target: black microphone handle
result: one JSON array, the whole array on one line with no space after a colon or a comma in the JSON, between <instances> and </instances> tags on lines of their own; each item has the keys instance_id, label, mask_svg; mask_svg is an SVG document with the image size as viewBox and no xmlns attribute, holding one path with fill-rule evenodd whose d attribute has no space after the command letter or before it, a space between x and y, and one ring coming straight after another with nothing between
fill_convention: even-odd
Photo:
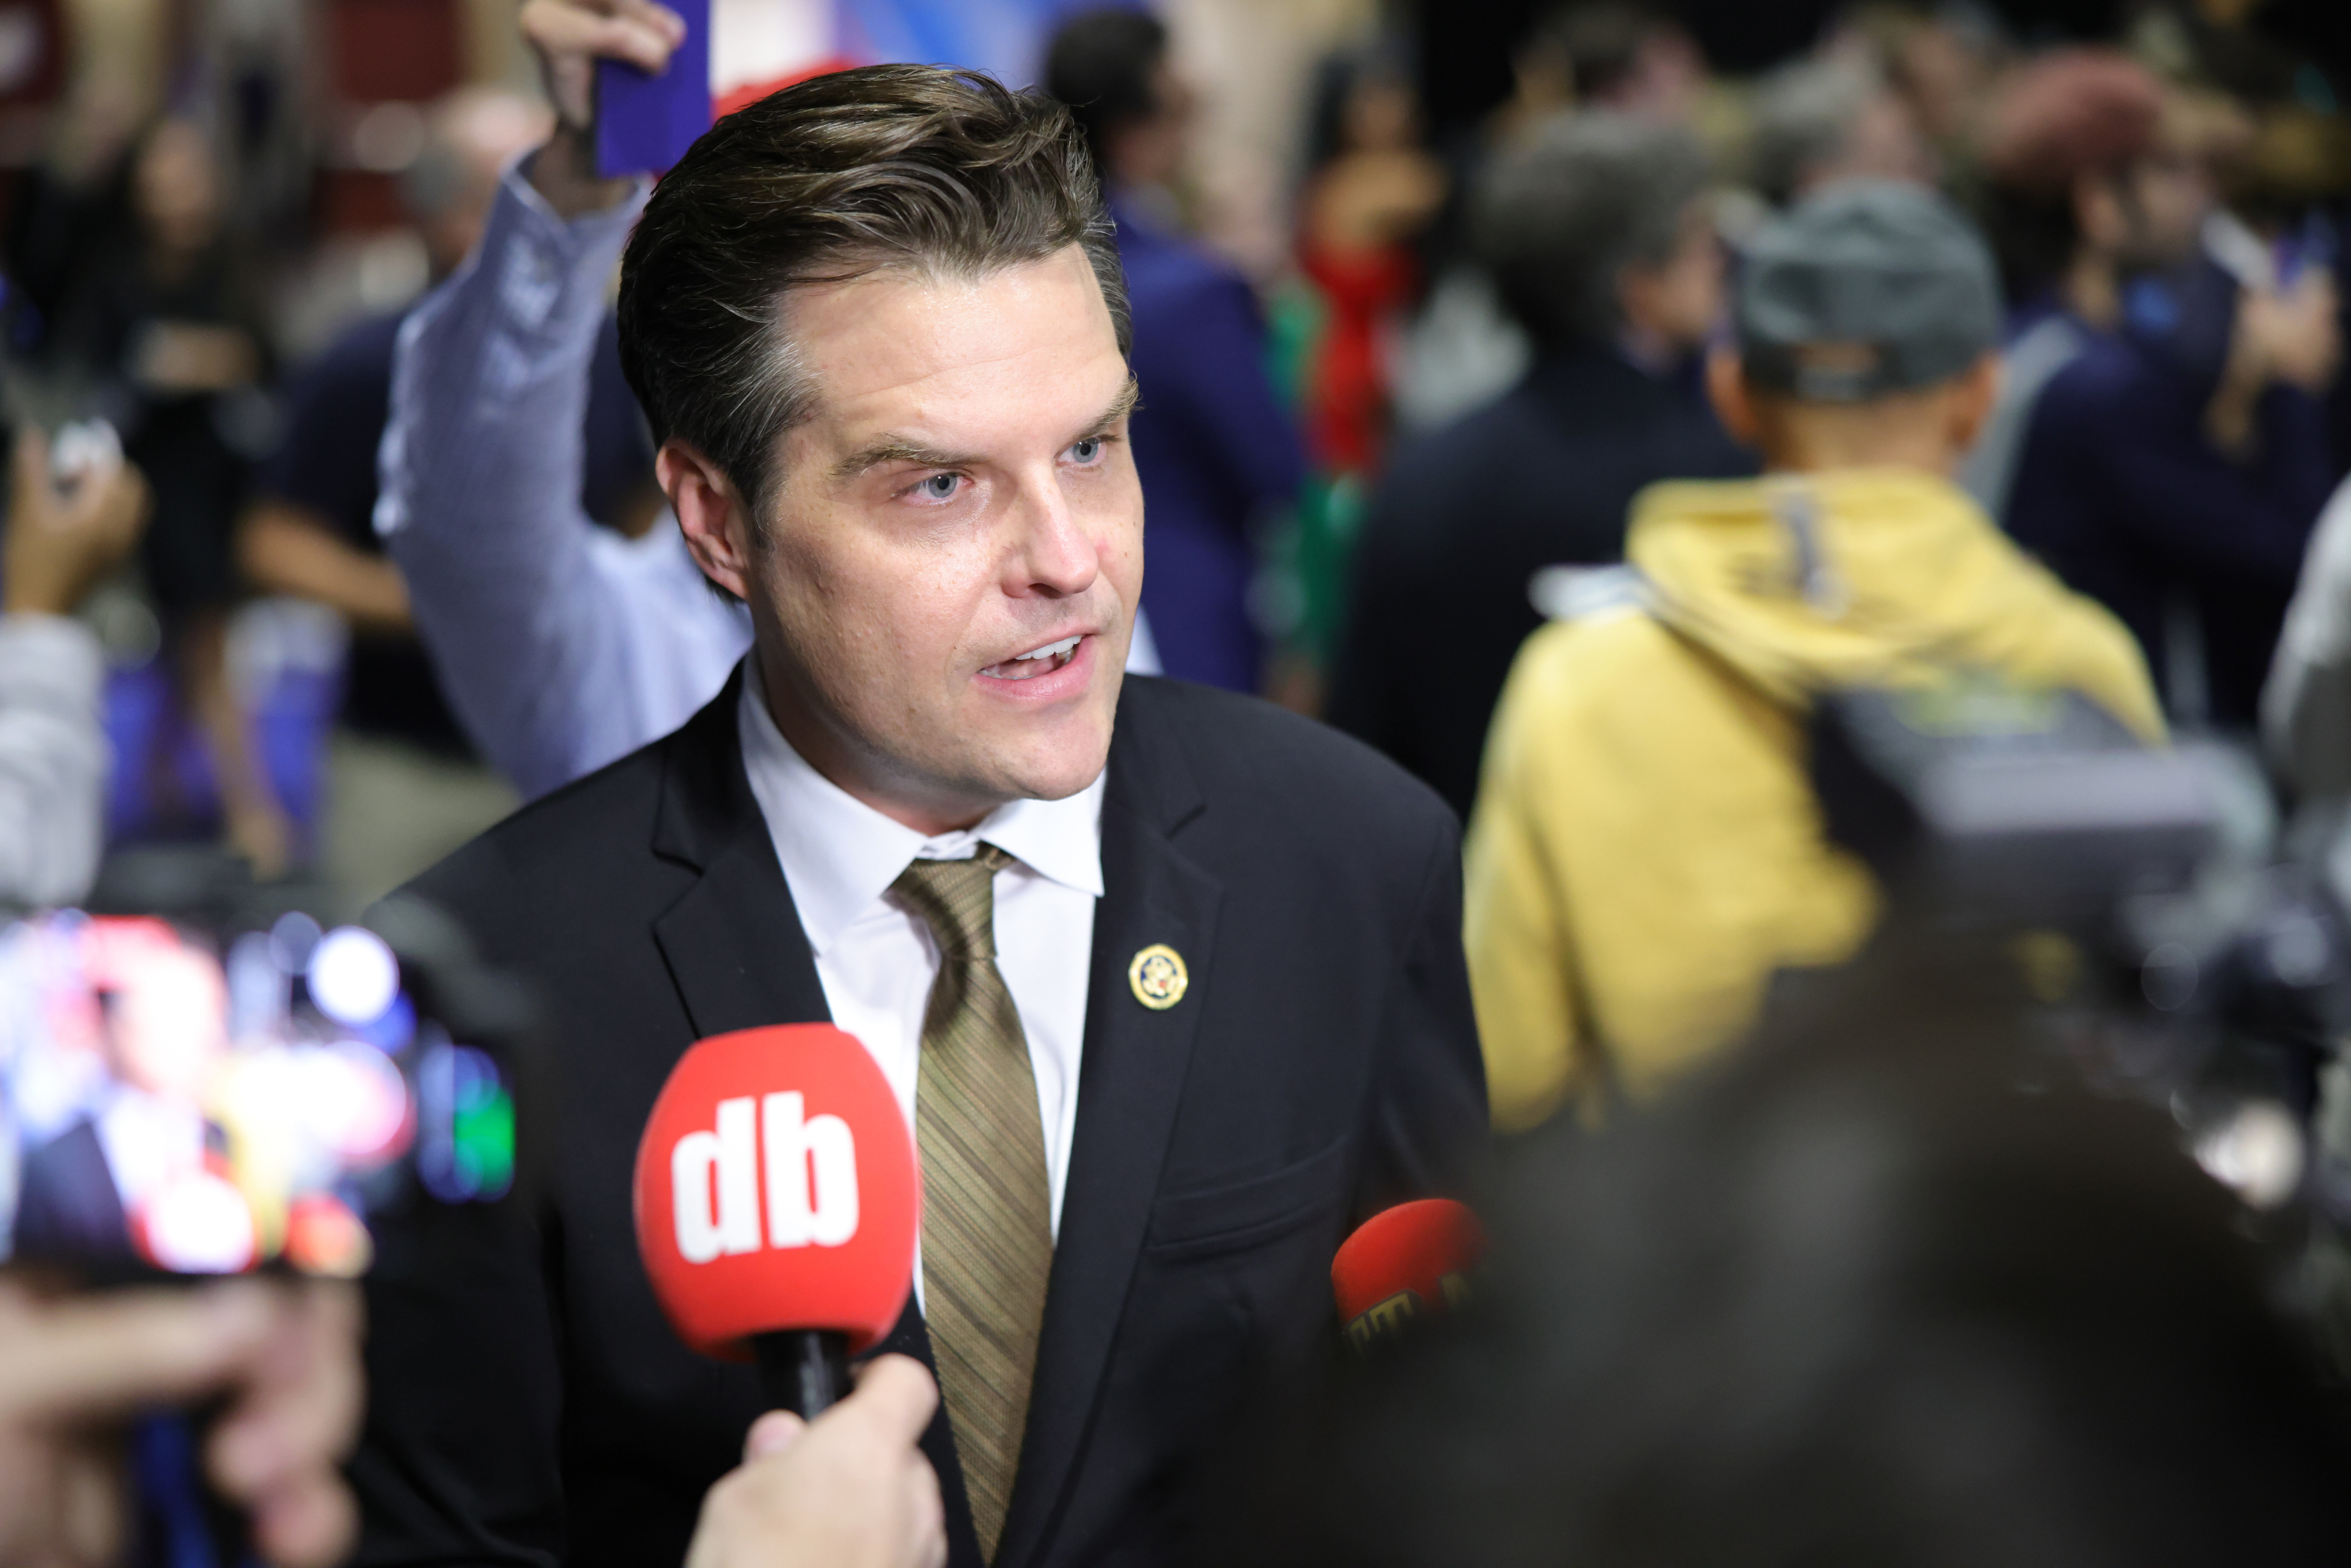
<instances>
[{"instance_id":1,"label":"black microphone handle","mask_svg":"<svg viewBox=\"0 0 2351 1568\"><path fill-rule=\"evenodd\" d=\"M813 1330L778 1330L751 1336L765 1396L770 1407L791 1411L806 1419L812 1419L847 1396L852 1385L848 1368L847 1335L840 1332Z\"/></svg>"}]
</instances>

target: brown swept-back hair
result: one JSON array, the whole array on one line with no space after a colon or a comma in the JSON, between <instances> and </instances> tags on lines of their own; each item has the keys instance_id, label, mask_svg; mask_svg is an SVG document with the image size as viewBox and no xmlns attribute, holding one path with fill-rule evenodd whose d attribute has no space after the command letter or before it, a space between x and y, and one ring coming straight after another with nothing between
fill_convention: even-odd
<instances>
[{"instance_id":1,"label":"brown swept-back hair","mask_svg":"<svg viewBox=\"0 0 2351 1568\"><path fill-rule=\"evenodd\" d=\"M811 413L816 392L782 324L788 291L894 268L967 279L1081 246L1102 288L1123 353L1131 345L1130 319L1113 233L1083 138L1063 106L1035 93L1015 93L982 74L913 65L882 65L822 76L777 92L720 120L660 183L626 247L618 307L622 365L659 442L686 441L729 476L760 519L773 489L777 441Z\"/></svg>"}]
</instances>

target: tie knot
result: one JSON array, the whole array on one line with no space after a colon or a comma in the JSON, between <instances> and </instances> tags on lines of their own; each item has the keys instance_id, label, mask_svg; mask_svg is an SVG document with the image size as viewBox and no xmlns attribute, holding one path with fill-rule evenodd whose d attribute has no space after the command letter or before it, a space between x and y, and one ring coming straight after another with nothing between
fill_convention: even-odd
<instances>
[{"instance_id":1,"label":"tie knot","mask_svg":"<svg viewBox=\"0 0 2351 1568\"><path fill-rule=\"evenodd\" d=\"M916 859L893 883L893 889L929 926L944 956L962 960L993 960L996 955L993 929L992 880L995 873L1013 858L992 844L982 843L973 858L959 860Z\"/></svg>"}]
</instances>

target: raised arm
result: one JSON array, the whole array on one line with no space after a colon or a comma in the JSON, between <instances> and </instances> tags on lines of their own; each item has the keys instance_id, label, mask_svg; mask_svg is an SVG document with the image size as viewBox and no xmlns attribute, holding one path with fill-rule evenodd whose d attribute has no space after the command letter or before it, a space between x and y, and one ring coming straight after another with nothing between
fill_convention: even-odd
<instances>
[{"instance_id":1,"label":"raised arm","mask_svg":"<svg viewBox=\"0 0 2351 1568\"><path fill-rule=\"evenodd\" d=\"M590 367L611 273L646 193L643 181L598 179L592 167L594 60L608 55L659 70L684 33L677 16L650 0L529 0L522 28L538 57L559 120L549 143L507 175L475 256L405 323L397 357L376 525L407 579L414 619L457 716L482 753L528 796L544 793L674 729L714 694L748 642L748 618L706 589L667 518L636 544L597 529L580 505Z\"/></svg>"},{"instance_id":2,"label":"raised arm","mask_svg":"<svg viewBox=\"0 0 2351 1568\"><path fill-rule=\"evenodd\" d=\"M112 459L81 473L67 493L51 484L48 443L39 431L21 432L13 455L5 559L5 597L0 597L0 901L27 904L67 903L86 894L101 856L107 747L102 727L104 662L97 637L71 615L94 583L123 559L143 527L151 500L139 472Z\"/></svg>"},{"instance_id":3,"label":"raised arm","mask_svg":"<svg viewBox=\"0 0 2351 1568\"><path fill-rule=\"evenodd\" d=\"M748 641L747 618L705 588L667 518L637 543L596 528L579 503L590 365L610 277L643 197L633 184L618 204L564 219L517 167L504 182L475 257L413 314L401 333L376 524L407 580L414 618L458 716L483 754L528 796L544 793L669 731L713 695Z\"/></svg>"},{"instance_id":4,"label":"raised arm","mask_svg":"<svg viewBox=\"0 0 2351 1568\"><path fill-rule=\"evenodd\" d=\"M100 713L105 662L96 636L77 621L59 615L14 612L0 616L0 900L32 904L70 902L86 894L100 857L107 749Z\"/></svg>"}]
</instances>

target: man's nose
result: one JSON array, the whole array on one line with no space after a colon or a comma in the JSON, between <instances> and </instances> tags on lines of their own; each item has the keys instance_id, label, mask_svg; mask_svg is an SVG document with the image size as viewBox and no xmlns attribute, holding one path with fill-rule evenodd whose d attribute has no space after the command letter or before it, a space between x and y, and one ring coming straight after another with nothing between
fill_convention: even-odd
<instances>
[{"instance_id":1,"label":"man's nose","mask_svg":"<svg viewBox=\"0 0 2351 1568\"><path fill-rule=\"evenodd\" d=\"M1100 557L1095 542L1070 506L1056 473L1049 472L1025 486L1019 504L1019 544L1012 558L1008 591L1017 596L1069 597L1091 588L1099 573Z\"/></svg>"}]
</instances>

